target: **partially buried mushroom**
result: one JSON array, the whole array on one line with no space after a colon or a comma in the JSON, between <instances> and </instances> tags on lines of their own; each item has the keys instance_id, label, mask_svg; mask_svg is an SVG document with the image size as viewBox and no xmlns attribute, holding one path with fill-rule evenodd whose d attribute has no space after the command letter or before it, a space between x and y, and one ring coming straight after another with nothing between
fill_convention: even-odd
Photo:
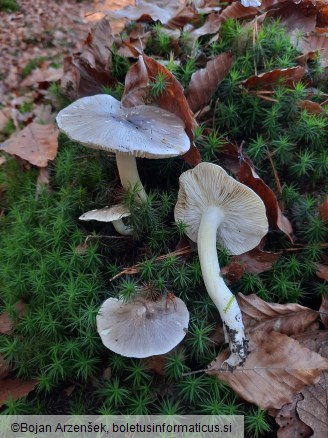
<instances>
[{"instance_id":1,"label":"partially buried mushroom","mask_svg":"<svg viewBox=\"0 0 328 438\"><path fill-rule=\"evenodd\" d=\"M203 279L208 292L219 311L223 324L226 339L230 346L231 354L226 362L229 366L234 367L243 362L247 356L247 344L241 313L237 301L221 277L217 254L217 243L221 244L232 254L237 255L248 251L257 246L262 238L268 232L268 223L264 203L251 189L230 177L220 166L210 163L200 163L194 169L184 172L180 177L180 186L177 203L175 209L175 220L187 224L186 235L197 244Z\"/></svg>"},{"instance_id":2,"label":"partially buried mushroom","mask_svg":"<svg viewBox=\"0 0 328 438\"><path fill-rule=\"evenodd\" d=\"M176 297L173 303L168 303L165 297L161 297L155 300L151 299L141 292L132 300L127 302L114 298L107 299L102 305L97 316L97 329L104 345L109 349L117 353L127 357L142 358L167 353L180 343L186 334L189 320L189 313L186 306L182 300Z\"/></svg>"},{"instance_id":3,"label":"partially buried mushroom","mask_svg":"<svg viewBox=\"0 0 328 438\"><path fill-rule=\"evenodd\" d=\"M122 186L126 189L137 186L139 199L142 203L147 199L147 195L140 180L136 163L136 157L143 157L155 159L173 157L184 154L190 149L190 141L185 131L184 122L174 114L155 106L142 105L131 108L124 108L118 100L109 95L102 94L82 98L78 100L59 112L56 119L59 129L71 139L91 148L100 149L115 153L118 170Z\"/></svg>"}]
</instances>

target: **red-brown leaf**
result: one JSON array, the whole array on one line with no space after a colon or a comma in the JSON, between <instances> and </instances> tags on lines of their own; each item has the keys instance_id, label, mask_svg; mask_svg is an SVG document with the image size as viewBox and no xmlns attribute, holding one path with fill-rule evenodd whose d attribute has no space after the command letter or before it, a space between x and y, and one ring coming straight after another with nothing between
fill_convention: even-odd
<instances>
[{"instance_id":1,"label":"red-brown leaf","mask_svg":"<svg viewBox=\"0 0 328 438\"><path fill-rule=\"evenodd\" d=\"M253 76L242 82L244 87L249 88L261 87L261 89L267 89L273 87L278 84L283 85L287 87L292 87L296 83L301 80L305 73L305 68L299 66L295 67L282 69L277 69L257 75Z\"/></svg>"},{"instance_id":2,"label":"red-brown leaf","mask_svg":"<svg viewBox=\"0 0 328 438\"><path fill-rule=\"evenodd\" d=\"M288 219L284 216L283 216L278 204L277 199L274 193L264 182L256 173L249 163L243 160L238 171L237 176L238 180L252 189L256 192L264 202L269 223L270 226L275 229L279 228L283 232L287 235L290 241L292 242L292 228L290 223Z\"/></svg>"},{"instance_id":3,"label":"red-brown leaf","mask_svg":"<svg viewBox=\"0 0 328 438\"><path fill-rule=\"evenodd\" d=\"M167 68L162 65L155 60L143 54L143 58L147 71L150 82L154 82L157 75L161 72L167 79L167 84L165 89L161 95L155 98L155 102L158 106L175 114L183 120L185 124L185 129L190 140L191 148L183 157L185 161L194 166L201 162L201 157L199 152L194 143L193 129L196 124L194 116L185 97L183 87Z\"/></svg>"},{"instance_id":4,"label":"red-brown leaf","mask_svg":"<svg viewBox=\"0 0 328 438\"><path fill-rule=\"evenodd\" d=\"M253 7L245 7L240 3L236 1L230 5L225 8L220 17L222 21L224 21L230 18L237 20L239 19L252 18L256 16L258 12L258 9Z\"/></svg>"},{"instance_id":5,"label":"red-brown leaf","mask_svg":"<svg viewBox=\"0 0 328 438\"><path fill-rule=\"evenodd\" d=\"M311 100L300 100L298 103L298 107L302 109L302 110L306 110L308 113L313 114L320 114L322 111L322 107L318 103L310 101Z\"/></svg>"},{"instance_id":6,"label":"red-brown leaf","mask_svg":"<svg viewBox=\"0 0 328 438\"><path fill-rule=\"evenodd\" d=\"M276 253L272 252L263 251L257 247L245 253L231 258L232 262L237 262L241 264L244 268L246 272L254 273L258 274L266 271L270 269L275 261L281 256L281 252Z\"/></svg>"},{"instance_id":7,"label":"red-brown leaf","mask_svg":"<svg viewBox=\"0 0 328 438\"><path fill-rule=\"evenodd\" d=\"M32 391L33 391L35 387L38 382L35 380L29 380L25 381L17 379L13 380L14 379L6 379L1 381L0 392L0 407L2 407L5 402L9 399L16 400L21 397L28 395Z\"/></svg>"},{"instance_id":8,"label":"red-brown leaf","mask_svg":"<svg viewBox=\"0 0 328 438\"><path fill-rule=\"evenodd\" d=\"M142 57L140 57L137 63L132 66L127 73L125 80L125 84L124 91L121 102L124 107L131 107L144 104L143 98L147 88L148 84L148 75L146 67L143 61Z\"/></svg>"},{"instance_id":9,"label":"red-brown leaf","mask_svg":"<svg viewBox=\"0 0 328 438\"><path fill-rule=\"evenodd\" d=\"M328 224L328 195L325 195L324 199L322 203L319 207L319 214L320 218L324 221L327 226Z\"/></svg>"},{"instance_id":10,"label":"red-brown leaf","mask_svg":"<svg viewBox=\"0 0 328 438\"><path fill-rule=\"evenodd\" d=\"M5 142L0 147L0 149L11 155L16 155L39 167L46 167L49 160L53 160L57 156L58 141L57 143L58 133L58 128L53 124L47 124L43 125L34 121L22 130L15 133Z\"/></svg>"},{"instance_id":11,"label":"red-brown leaf","mask_svg":"<svg viewBox=\"0 0 328 438\"><path fill-rule=\"evenodd\" d=\"M319 263L315 263L316 271L316 275L321 279L328 281L328 265L323 264Z\"/></svg>"},{"instance_id":12,"label":"red-brown leaf","mask_svg":"<svg viewBox=\"0 0 328 438\"><path fill-rule=\"evenodd\" d=\"M303 400L303 396L301 394L297 394L291 403L286 404L277 412L275 420L280 427L277 433L277 438L287 438L296 437L309 438L312 434L312 429L300 420L298 415L296 411L296 406L299 401Z\"/></svg>"},{"instance_id":13,"label":"red-brown leaf","mask_svg":"<svg viewBox=\"0 0 328 438\"><path fill-rule=\"evenodd\" d=\"M249 345L250 353L243 365L236 368L233 372L227 371L223 363L230 354L229 348L223 352L209 365L208 374L215 375L221 380L226 383L241 397L265 410L272 408L279 409L286 403L291 403L295 394L302 391L306 385L310 385L319 381L321 372L328 369L328 360L319 355L303 347L296 341L283 334L275 332L264 332L258 331L250 334L250 341Z\"/></svg>"},{"instance_id":14,"label":"red-brown leaf","mask_svg":"<svg viewBox=\"0 0 328 438\"><path fill-rule=\"evenodd\" d=\"M195 40L200 37L204 35L213 34L218 32L222 23L221 17L219 13L211 13L206 19L204 24L200 27L195 29L190 32L190 36Z\"/></svg>"},{"instance_id":15,"label":"red-brown leaf","mask_svg":"<svg viewBox=\"0 0 328 438\"><path fill-rule=\"evenodd\" d=\"M193 74L186 94L188 103L191 109L195 113L201 109L209 102L219 85L229 72L233 63L233 58L231 52L227 52L219 55L213 59L206 63L206 67L197 71Z\"/></svg>"},{"instance_id":16,"label":"red-brown leaf","mask_svg":"<svg viewBox=\"0 0 328 438\"><path fill-rule=\"evenodd\" d=\"M10 316L6 313L2 313L1 315L0 313L0 334L5 334L7 335L12 333L13 327L13 322ZM17 316L21 316L25 314L27 310L25 302L19 301L15 304L15 311L17 315Z\"/></svg>"},{"instance_id":17,"label":"red-brown leaf","mask_svg":"<svg viewBox=\"0 0 328 438\"><path fill-rule=\"evenodd\" d=\"M284 304L270 303L266 302L254 294L246 296L239 292L237 299L241 309L245 326L248 333L255 331L275 331L289 336L303 332L318 318L318 312L306 307L294 303Z\"/></svg>"},{"instance_id":18,"label":"red-brown leaf","mask_svg":"<svg viewBox=\"0 0 328 438\"><path fill-rule=\"evenodd\" d=\"M320 315L321 320L327 330L328 328L328 296L323 295L322 298L321 305L319 309Z\"/></svg>"}]
</instances>

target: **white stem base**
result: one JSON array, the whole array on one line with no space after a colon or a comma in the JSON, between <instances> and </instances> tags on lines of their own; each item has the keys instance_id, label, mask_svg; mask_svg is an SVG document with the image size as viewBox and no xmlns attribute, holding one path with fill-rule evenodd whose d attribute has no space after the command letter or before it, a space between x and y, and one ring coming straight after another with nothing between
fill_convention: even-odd
<instances>
[{"instance_id":1,"label":"white stem base","mask_svg":"<svg viewBox=\"0 0 328 438\"><path fill-rule=\"evenodd\" d=\"M220 274L220 267L218 261L216 245L216 236L217 230L224 217L223 211L219 207L211 206L203 213L197 237L198 251L203 279L207 290L214 303L218 309L222 320L226 339L229 343L231 354L229 358L224 362L230 367L235 367L244 362L247 356L247 350L248 342L246 338L240 309L235 297L228 288Z\"/></svg>"},{"instance_id":2,"label":"white stem base","mask_svg":"<svg viewBox=\"0 0 328 438\"><path fill-rule=\"evenodd\" d=\"M130 189L132 187L138 186L139 190L138 192L138 196L141 202L145 202L147 199L147 195L141 182L139 176L136 163L136 158L132 155L120 153L116 153L116 160L119 174L122 186L126 189Z\"/></svg>"}]
</instances>

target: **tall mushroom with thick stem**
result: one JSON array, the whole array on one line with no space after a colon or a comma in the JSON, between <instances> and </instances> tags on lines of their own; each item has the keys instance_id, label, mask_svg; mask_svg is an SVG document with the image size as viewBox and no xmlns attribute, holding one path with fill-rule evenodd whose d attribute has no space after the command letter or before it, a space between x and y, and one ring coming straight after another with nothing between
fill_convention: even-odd
<instances>
[{"instance_id":1,"label":"tall mushroom with thick stem","mask_svg":"<svg viewBox=\"0 0 328 438\"><path fill-rule=\"evenodd\" d=\"M186 233L189 238L197 243L199 257L203 278L207 291L218 309L222 320L226 339L230 346L231 354L226 362L229 366L234 367L243 362L247 356L247 343L241 313L235 297L228 288L220 274L220 268L217 255L217 243L221 244L232 254L238 255L248 251L257 246L262 238L268 232L268 223L264 203L251 189L230 177L220 166L210 163L200 163L194 169L186 171L180 177L180 186L177 203L175 209L175 220L187 224Z\"/></svg>"},{"instance_id":2,"label":"tall mushroom with thick stem","mask_svg":"<svg viewBox=\"0 0 328 438\"><path fill-rule=\"evenodd\" d=\"M118 100L111 96L103 94L81 98L59 112L56 119L59 129L71 139L91 148L104 150L116 154L116 161L122 186L126 189L137 186L139 188L138 195L140 202L144 202L148 197L140 180L136 163L136 157L143 157L155 159L173 157L184 154L190 149L190 141L184 129L184 122L174 114L155 106L142 105L131 108L124 108ZM120 232L124 231L124 224L113 221L114 226L118 225ZM126 233L130 235L130 228Z\"/></svg>"}]
</instances>

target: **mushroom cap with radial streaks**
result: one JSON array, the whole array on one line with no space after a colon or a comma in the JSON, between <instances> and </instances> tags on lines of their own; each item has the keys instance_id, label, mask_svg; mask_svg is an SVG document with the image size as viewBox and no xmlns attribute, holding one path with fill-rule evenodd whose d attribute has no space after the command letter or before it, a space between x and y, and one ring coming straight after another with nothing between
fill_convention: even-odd
<instances>
[{"instance_id":1,"label":"mushroom cap with radial streaks","mask_svg":"<svg viewBox=\"0 0 328 438\"><path fill-rule=\"evenodd\" d=\"M190 141L184 129L184 122L174 114L155 106L142 105L131 108L123 108L117 99L109 95L102 94L81 98L59 112L56 119L59 129L71 139L92 148L101 149L116 153L127 153L137 157L156 158L164 158L177 156L186 153L190 147Z\"/></svg>"},{"instance_id":2,"label":"mushroom cap with radial streaks","mask_svg":"<svg viewBox=\"0 0 328 438\"><path fill-rule=\"evenodd\" d=\"M178 198L174 213L176 222L182 222L187 225L186 234L192 241L197 242L198 231L203 212L210 206L218 207L223 215L223 219L217 230L217 242L222 245L232 254L238 255L248 251L255 247L268 232L268 224L265 207L263 201L253 190L229 176L224 169L214 163L200 163L196 167L181 174Z\"/></svg>"},{"instance_id":3,"label":"mushroom cap with radial streaks","mask_svg":"<svg viewBox=\"0 0 328 438\"><path fill-rule=\"evenodd\" d=\"M173 349L183 339L186 334L189 320L189 313L186 306L182 300L176 297L176 301L175 306L171 303L167 306L165 297L161 297L155 301L138 294L136 298L128 302L113 298L107 299L102 305L97 316L97 329L104 345L111 350L126 357L133 357L137 358L148 357L154 355L164 354Z\"/></svg>"}]
</instances>

